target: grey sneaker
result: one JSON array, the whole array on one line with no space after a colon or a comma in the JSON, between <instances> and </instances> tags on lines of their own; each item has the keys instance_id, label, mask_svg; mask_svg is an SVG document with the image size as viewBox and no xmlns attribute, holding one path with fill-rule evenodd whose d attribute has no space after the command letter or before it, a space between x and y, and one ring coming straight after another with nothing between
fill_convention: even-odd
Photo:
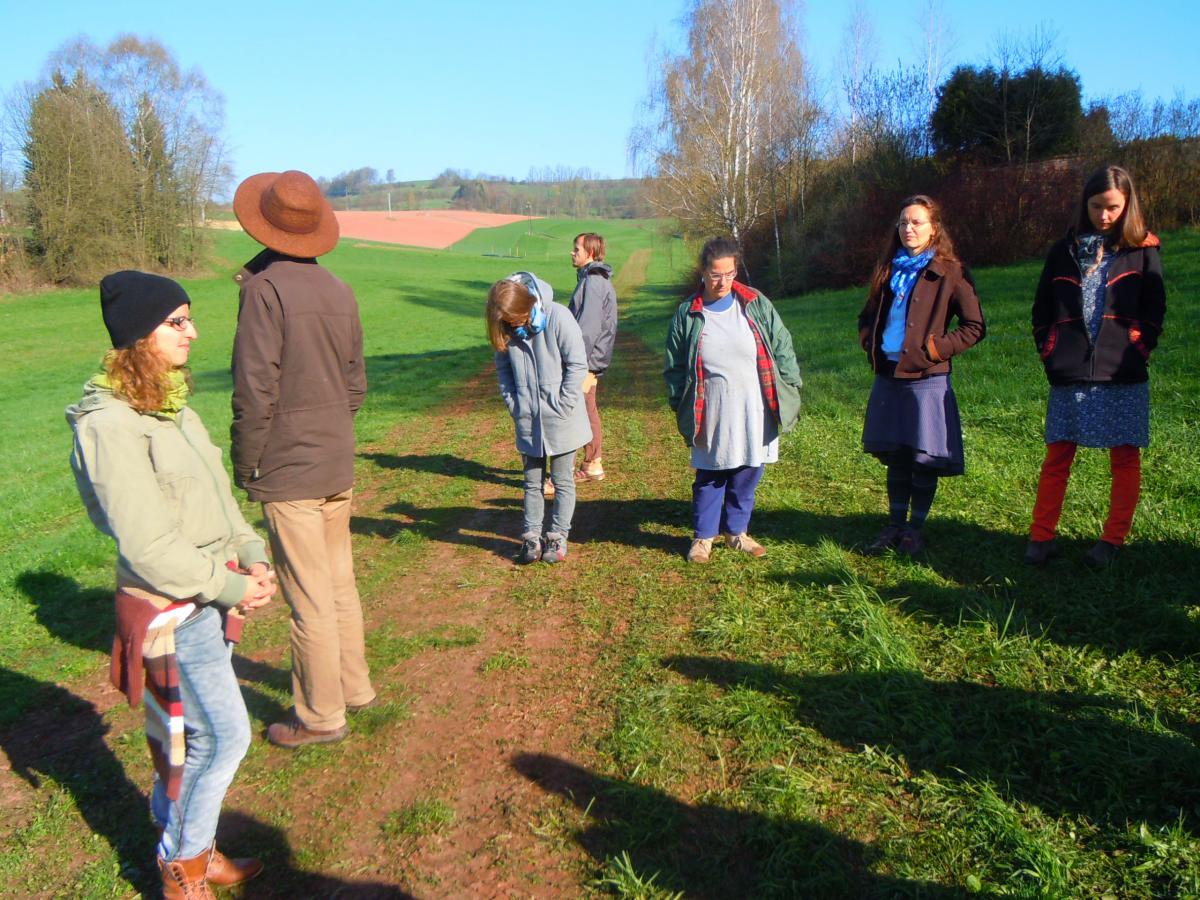
<instances>
[{"instance_id":1,"label":"grey sneaker","mask_svg":"<svg viewBox=\"0 0 1200 900\"><path fill-rule=\"evenodd\" d=\"M710 561L713 542L713 538L694 538L687 554L687 561L693 563L707 563Z\"/></svg>"},{"instance_id":2,"label":"grey sneaker","mask_svg":"<svg viewBox=\"0 0 1200 900\"><path fill-rule=\"evenodd\" d=\"M523 565L533 563L542 557L542 544L539 535L525 535L523 538L523 543L515 559L517 563Z\"/></svg>"},{"instance_id":3,"label":"grey sneaker","mask_svg":"<svg viewBox=\"0 0 1200 900\"><path fill-rule=\"evenodd\" d=\"M556 563L565 560L567 553L567 540L565 536L555 533L547 533L544 549L541 556L542 561L549 563Z\"/></svg>"}]
</instances>

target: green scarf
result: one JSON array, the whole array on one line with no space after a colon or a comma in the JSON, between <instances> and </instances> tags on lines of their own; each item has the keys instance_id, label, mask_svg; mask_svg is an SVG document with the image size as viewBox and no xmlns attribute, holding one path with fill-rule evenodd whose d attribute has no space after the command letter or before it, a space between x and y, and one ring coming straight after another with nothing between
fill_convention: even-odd
<instances>
[{"instance_id":1,"label":"green scarf","mask_svg":"<svg viewBox=\"0 0 1200 900\"><path fill-rule=\"evenodd\" d=\"M153 413L173 420L186 405L190 395L190 390L184 372L180 369L172 369L168 376L170 386L165 396L162 408ZM118 385L114 384L106 372L101 372L92 378L92 383L98 387L119 394Z\"/></svg>"}]
</instances>

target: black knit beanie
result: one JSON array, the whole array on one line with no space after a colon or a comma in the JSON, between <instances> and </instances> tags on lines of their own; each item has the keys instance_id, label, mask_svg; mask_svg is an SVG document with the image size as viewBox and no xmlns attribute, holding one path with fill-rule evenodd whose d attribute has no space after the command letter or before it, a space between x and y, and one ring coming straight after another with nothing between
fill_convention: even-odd
<instances>
[{"instance_id":1,"label":"black knit beanie","mask_svg":"<svg viewBox=\"0 0 1200 900\"><path fill-rule=\"evenodd\" d=\"M105 276L99 284L103 319L114 348L121 349L130 347L138 340L153 332L179 306L190 303L190 298L178 283L166 277L133 270L123 270Z\"/></svg>"}]
</instances>

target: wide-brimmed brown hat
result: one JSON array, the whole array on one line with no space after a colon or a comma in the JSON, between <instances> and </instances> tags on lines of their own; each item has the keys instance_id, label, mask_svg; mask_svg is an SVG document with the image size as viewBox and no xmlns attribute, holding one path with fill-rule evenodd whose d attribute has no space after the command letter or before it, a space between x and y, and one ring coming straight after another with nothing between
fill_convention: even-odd
<instances>
[{"instance_id":1,"label":"wide-brimmed brown hat","mask_svg":"<svg viewBox=\"0 0 1200 900\"><path fill-rule=\"evenodd\" d=\"M235 215L245 231L257 241L268 248L290 256L315 257L327 253L336 246L339 236L339 225L332 208L313 179L302 171L291 170L281 173L260 173L245 179L236 190L233 203Z\"/></svg>"}]
</instances>

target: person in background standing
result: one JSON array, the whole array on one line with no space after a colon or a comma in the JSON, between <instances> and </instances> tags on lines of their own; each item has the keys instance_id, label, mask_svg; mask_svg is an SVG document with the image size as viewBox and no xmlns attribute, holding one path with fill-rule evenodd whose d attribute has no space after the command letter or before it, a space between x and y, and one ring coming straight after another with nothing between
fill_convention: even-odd
<instances>
[{"instance_id":1,"label":"person in background standing","mask_svg":"<svg viewBox=\"0 0 1200 900\"><path fill-rule=\"evenodd\" d=\"M693 539L687 555L688 562L708 563L715 538L723 532L726 546L762 558L767 550L747 534L758 485L767 464L778 461L779 434L792 430L799 416L801 379L791 336L774 306L763 294L735 280L742 256L736 240L716 237L705 244L700 255L702 289L678 305L667 335L665 370L669 406L675 411L678 429L691 450L691 465L696 471L693 487Z\"/></svg>"},{"instance_id":2,"label":"person in background standing","mask_svg":"<svg viewBox=\"0 0 1200 900\"><path fill-rule=\"evenodd\" d=\"M1108 448L1112 476L1109 512L1099 539L1085 555L1084 562L1094 568L1104 568L1116 558L1128 535L1139 498L1141 467L1140 449L1149 446L1149 360L1162 332L1166 301L1158 238L1146 229L1130 173L1113 165L1094 172L1085 183L1076 216L1066 236L1051 248L1041 275L1032 308L1033 336L1050 385L1045 427L1046 454L1040 475L1025 563L1041 566L1055 554L1054 539L1077 446Z\"/></svg>"},{"instance_id":3,"label":"person in background standing","mask_svg":"<svg viewBox=\"0 0 1200 900\"><path fill-rule=\"evenodd\" d=\"M584 447L583 459L575 474L576 481L599 481L604 479L602 428L598 407L598 380L610 364L618 326L618 304L612 281L612 268L604 262L606 246L602 236L589 232L576 235L571 253L572 264L577 270L577 283L568 306L580 327L587 356L588 372L583 384L584 398L593 439Z\"/></svg>"},{"instance_id":4,"label":"person in background standing","mask_svg":"<svg viewBox=\"0 0 1200 900\"><path fill-rule=\"evenodd\" d=\"M875 374L866 412L862 439L864 451L877 457L887 468L888 523L866 550L873 555L892 549L910 557L924 550L922 530L935 496L939 478L964 473L961 421L951 382L951 359L982 340L987 329L970 274L956 256L950 236L942 222L940 204L924 194L903 200L896 225L890 227L872 277L868 299L858 318L859 341Z\"/></svg>"}]
</instances>

